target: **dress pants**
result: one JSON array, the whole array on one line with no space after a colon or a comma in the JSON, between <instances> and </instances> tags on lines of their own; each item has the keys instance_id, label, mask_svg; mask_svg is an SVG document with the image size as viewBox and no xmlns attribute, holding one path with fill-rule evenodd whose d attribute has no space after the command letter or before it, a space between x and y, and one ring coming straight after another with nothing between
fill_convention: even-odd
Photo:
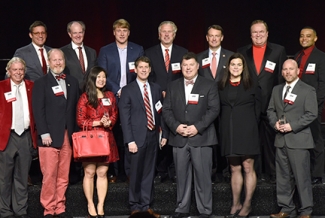
<instances>
[{"instance_id":1,"label":"dress pants","mask_svg":"<svg viewBox=\"0 0 325 218\"><path fill-rule=\"evenodd\" d=\"M42 187L40 196L40 200L41 204L44 208L44 216L48 214L59 214L65 212L66 207L65 204L66 200L65 193L68 186L69 178L69 171L72 152L67 131L66 129L65 133L63 145L60 149L51 147L39 147L39 155L40 165L43 176Z\"/></svg>"},{"instance_id":2,"label":"dress pants","mask_svg":"<svg viewBox=\"0 0 325 218\"><path fill-rule=\"evenodd\" d=\"M256 173L259 174L265 173L269 176L273 176L276 174L275 169L275 146L274 148L275 134L276 134L274 130L269 124L267 117L263 116L261 116L260 125L259 123L260 144L261 153L260 155L256 155L255 160L254 168L256 169Z\"/></svg>"},{"instance_id":3,"label":"dress pants","mask_svg":"<svg viewBox=\"0 0 325 218\"><path fill-rule=\"evenodd\" d=\"M192 172L194 172L194 186L197 208L200 214L208 215L212 214L212 185L211 181L212 163L212 146L194 147L187 144L183 147L174 147L173 150L174 160L176 169L177 183L177 207L175 212L182 213L189 213L191 204L192 182Z\"/></svg>"},{"instance_id":4,"label":"dress pants","mask_svg":"<svg viewBox=\"0 0 325 218\"><path fill-rule=\"evenodd\" d=\"M295 213L296 206L293 201L293 197L295 190L296 185L301 205L301 207L298 212L302 215L309 215L312 213L313 201L313 197L311 181L310 172L310 155L308 149L290 149L285 146L282 148L276 148L276 175L277 181L276 185L278 206L282 208L281 211L290 214Z\"/></svg>"},{"instance_id":5,"label":"dress pants","mask_svg":"<svg viewBox=\"0 0 325 218\"><path fill-rule=\"evenodd\" d=\"M144 145L140 147L138 145L138 152L134 153L130 153L130 170L129 174L130 178L129 187L129 202L131 211L139 210L140 211L147 211L149 208L153 200L153 186L154 180L156 159L157 155L158 143L157 131L153 131L147 130L146 139Z\"/></svg>"},{"instance_id":6,"label":"dress pants","mask_svg":"<svg viewBox=\"0 0 325 218\"><path fill-rule=\"evenodd\" d=\"M310 150L311 156L311 169L312 177L318 177L322 178L322 177L324 173L324 142L321 130L321 111L316 120L313 121L310 125L310 127L315 145L315 148Z\"/></svg>"},{"instance_id":7,"label":"dress pants","mask_svg":"<svg viewBox=\"0 0 325 218\"><path fill-rule=\"evenodd\" d=\"M17 216L27 214L28 200L28 174L32 159L31 150L32 152L32 143L31 136L29 131L25 131L21 136L12 131L6 148L4 151L0 151L0 213L1 217L9 216L14 214Z\"/></svg>"}]
</instances>

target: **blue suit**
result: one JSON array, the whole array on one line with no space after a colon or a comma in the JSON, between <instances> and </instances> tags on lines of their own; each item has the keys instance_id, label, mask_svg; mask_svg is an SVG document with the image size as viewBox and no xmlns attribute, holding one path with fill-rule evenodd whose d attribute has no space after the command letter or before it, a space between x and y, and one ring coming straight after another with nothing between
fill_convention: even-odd
<instances>
[{"instance_id":1,"label":"blue suit","mask_svg":"<svg viewBox=\"0 0 325 218\"><path fill-rule=\"evenodd\" d=\"M101 48L98 57L97 61L99 66L103 67L107 72L107 78L106 85L107 89L111 91L115 94L120 90L121 69L119 56L118 49L116 42L113 42ZM135 61L138 57L142 56L144 52L143 47L132 42L128 42L127 49L126 74L127 72L127 84L135 80L136 76L135 72L130 72L129 67L129 63Z\"/></svg>"}]
</instances>

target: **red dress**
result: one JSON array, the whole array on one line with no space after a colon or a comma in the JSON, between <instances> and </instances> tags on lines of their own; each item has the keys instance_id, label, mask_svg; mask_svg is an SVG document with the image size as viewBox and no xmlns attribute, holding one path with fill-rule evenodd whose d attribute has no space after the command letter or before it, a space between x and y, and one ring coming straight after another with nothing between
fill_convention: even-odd
<instances>
[{"instance_id":1,"label":"red dress","mask_svg":"<svg viewBox=\"0 0 325 218\"><path fill-rule=\"evenodd\" d=\"M86 93L83 93L80 97L77 106L77 123L81 130L83 127L83 125L86 120L89 120L88 125L88 129L94 128L107 131L110 145L110 154L108 158L109 159L100 157L96 158L84 158L78 161L87 162L104 162L108 163L115 162L119 159L118 151L117 147L112 130L112 129L115 124L118 117L118 109L116 103L115 97L112 92L108 91L104 93L104 98L109 99L111 104L108 106L104 106L100 97L98 100L98 106L96 110L90 105L88 103L88 98ZM105 128L102 126L92 127L93 121L99 121L104 115L104 113L108 113L108 115L111 121L111 127Z\"/></svg>"}]
</instances>

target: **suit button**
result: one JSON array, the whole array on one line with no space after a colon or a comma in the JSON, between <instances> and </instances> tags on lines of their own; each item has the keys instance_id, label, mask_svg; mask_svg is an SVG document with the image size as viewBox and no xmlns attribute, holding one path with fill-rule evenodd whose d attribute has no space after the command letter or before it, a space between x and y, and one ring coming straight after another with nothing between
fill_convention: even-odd
<instances>
[{"instance_id":1,"label":"suit button","mask_svg":"<svg viewBox=\"0 0 325 218\"><path fill-rule=\"evenodd\" d=\"M187 113L187 111L184 112Z\"/></svg>"}]
</instances>

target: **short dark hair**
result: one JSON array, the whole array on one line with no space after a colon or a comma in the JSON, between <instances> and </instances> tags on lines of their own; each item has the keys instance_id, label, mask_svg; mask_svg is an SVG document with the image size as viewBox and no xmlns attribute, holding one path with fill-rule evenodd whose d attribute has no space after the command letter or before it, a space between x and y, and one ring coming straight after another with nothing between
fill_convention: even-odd
<instances>
[{"instance_id":1,"label":"short dark hair","mask_svg":"<svg viewBox=\"0 0 325 218\"><path fill-rule=\"evenodd\" d=\"M305 27L301 29L309 29L313 30L313 31L317 37L317 32L316 31L313 27L309 26L305 26Z\"/></svg>"},{"instance_id":2,"label":"short dark hair","mask_svg":"<svg viewBox=\"0 0 325 218\"><path fill-rule=\"evenodd\" d=\"M137 67L140 62L144 62L149 64L149 67L151 67L151 63L150 59L146 56L142 56L138 57L135 61L135 67Z\"/></svg>"},{"instance_id":3,"label":"short dark hair","mask_svg":"<svg viewBox=\"0 0 325 218\"><path fill-rule=\"evenodd\" d=\"M224 31L222 27L219 25L212 25L208 27L206 35L208 35L208 31L211 29L213 29L221 31L221 34L224 35Z\"/></svg>"},{"instance_id":4,"label":"short dark hair","mask_svg":"<svg viewBox=\"0 0 325 218\"><path fill-rule=\"evenodd\" d=\"M184 56L183 54L182 60L196 59L194 60L197 62L198 62L196 54L193 52L190 52L186 53Z\"/></svg>"},{"instance_id":5,"label":"short dark hair","mask_svg":"<svg viewBox=\"0 0 325 218\"><path fill-rule=\"evenodd\" d=\"M32 33L34 28L38 26L43 26L44 27L46 32L47 32L47 26L41 21L34 21L30 26L29 28L29 32Z\"/></svg>"}]
</instances>

